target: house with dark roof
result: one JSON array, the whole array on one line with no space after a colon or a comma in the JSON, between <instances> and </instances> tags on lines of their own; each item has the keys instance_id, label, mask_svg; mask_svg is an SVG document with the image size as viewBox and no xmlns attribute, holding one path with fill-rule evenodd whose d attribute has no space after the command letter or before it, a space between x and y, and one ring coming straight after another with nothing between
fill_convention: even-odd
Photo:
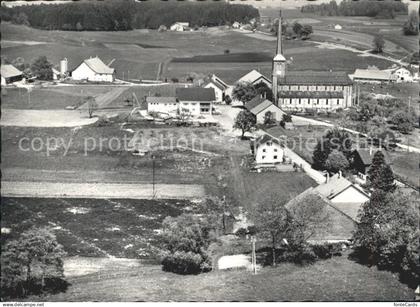
<instances>
[{"instance_id":1,"label":"house with dark roof","mask_svg":"<svg viewBox=\"0 0 420 307\"><path fill-rule=\"evenodd\" d=\"M273 59L272 87L274 100L274 103L284 110L303 111L308 110L321 110L330 111L347 108L352 105L352 90L353 84L346 72L338 71L287 71L287 60L284 56L283 50L281 24L281 15L279 21L279 25L276 54Z\"/></svg>"},{"instance_id":2,"label":"house with dark roof","mask_svg":"<svg viewBox=\"0 0 420 307\"><path fill-rule=\"evenodd\" d=\"M4 86L8 84L11 84L15 82L21 81L23 78L23 73L11 64L3 64L5 65L1 65L1 73L0 71L1 79L1 85Z\"/></svg>"},{"instance_id":3,"label":"house with dark roof","mask_svg":"<svg viewBox=\"0 0 420 307\"><path fill-rule=\"evenodd\" d=\"M255 139L251 144L252 151L254 155L255 161L258 166L271 165L278 163L283 162L284 154L284 149L279 140L274 138L267 134L265 134Z\"/></svg>"},{"instance_id":4,"label":"house with dark roof","mask_svg":"<svg viewBox=\"0 0 420 307\"><path fill-rule=\"evenodd\" d=\"M198 116L202 114L212 114L212 106L216 99L215 92L213 88L192 87L190 88L176 88L176 97L179 102L179 107L180 113L187 113L194 116Z\"/></svg>"},{"instance_id":5,"label":"house with dark roof","mask_svg":"<svg viewBox=\"0 0 420 307\"><path fill-rule=\"evenodd\" d=\"M72 71L71 76L73 80L78 80L82 81L83 80L95 82L113 82L115 79L115 69L110 67L103 62L98 56L93 58L87 59L80 64Z\"/></svg>"},{"instance_id":6,"label":"house with dark roof","mask_svg":"<svg viewBox=\"0 0 420 307\"><path fill-rule=\"evenodd\" d=\"M372 160L374 156L377 151L374 151L372 148L366 149L361 148L361 149L354 150L352 154L352 167L356 170L362 175L366 175L372 163ZM381 151L384 155L386 164L390 164L390 159L388 155L385 151Z\"/></svg>"},{"instance_id":7,"label":"house with dark roof","mask_svg":"<svg viewBox=\"0 0 420 307\"><path fill-rule=\"evenodd\" d=\"M245 108L249 111L256 116L257 123L263 124L265 120L267 112L271 113L273 119L278 122L281 121L282 117L285 112L281 110L278 106L274 105L271 101L261 96L255 97L246 104L245 103Z\"/></svg>"}]
</instances>

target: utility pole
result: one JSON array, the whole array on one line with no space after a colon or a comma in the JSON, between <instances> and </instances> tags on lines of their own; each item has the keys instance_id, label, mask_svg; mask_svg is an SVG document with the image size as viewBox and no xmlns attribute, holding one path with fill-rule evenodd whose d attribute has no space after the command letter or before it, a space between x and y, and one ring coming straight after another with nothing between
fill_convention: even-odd
<instances>
[{"instance_id":1,"label":"utility pole","mask_svg":"<svg viewBox=\"0 0 420 307\"><path fill-rule=\"evenodd\" d=\"M155 185L155 157L156 156L152 155L152 197L154 200L156 196Z\"/></svg>"},{"instance_id":2,"label":"utility pole","mask_svg":"<svg viewBox=\"0 0 420 307\"><path fill-rule=\"evenodd\" d=\"M252 251L251 258L252 266L252 270L254 275L255 275L257 270L256 269L256 255L255 246L256 240L254 236L251 237Z\"/></svg>"},{"instance_id":3,"label":"utility pole","mask_svg":"<svg viewBox=\"0 0 420 307\"><path fill-rule=\"evenodd\" d=\"M409 96L408 107L408 113L412 112L411 111L411 96ZM407 135L407 152L410 152L409 148L410 140L409 135Z\"/></svg>"}]
</instances>

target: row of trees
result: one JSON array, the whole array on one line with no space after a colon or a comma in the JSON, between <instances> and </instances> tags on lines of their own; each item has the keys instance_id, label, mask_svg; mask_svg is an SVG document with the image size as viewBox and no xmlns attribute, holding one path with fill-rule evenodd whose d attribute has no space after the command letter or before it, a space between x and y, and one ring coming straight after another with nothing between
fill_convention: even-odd
<instances>
[{"instance_id":1,"label":"row of trees","mask_svg":"<svg viewBox=\"0 0 420 307\"><path fill-rule=\"evenodd\" d=\"M411 286L416 287L420 276L419 253L419 239L420 232L418 226L420 221L419 210L419 201L415 194L410 195L396 189L392 170L385 162L384 156L381 152L377 152L374 157L368 173L368 187L371 191L370 200L364 204L359 214L359 222L353 235L355 255L359 261L369 265L376 265L382 269L400 273L400 278Z\"/></svg>"},{"instance_id":2,"label":"row of trees","mask_svg":"<svg viewBox=\"0 0 420 307\"><path fill-rule=\"evenodd\" d=\"M282 34L286 36L287 40L293 37L297 37L305 39L309 38L310 34L314 33L313 32L313 27L310 25L303 25L297 22L295 22L290 26L288 22L283 22L282 25ZM278 32L278 20L276 20L270 30L270 32L277 36Z\"/></svg>"},{"instance_id":3,"label":"row of trees","mask_svg":"<svg viewBox=\"0 0 420 307\"><path fill-rule=\"evenodd\" d=\"M84 30L119 31L129 30L137 28L146 28L157 29L162 25L168 26L178 21L189 22L191 26L214 26L232 23L236 21L245 23L259 16L258 10L249 5L230 5L224 2L194 2L164 1L152 0L139 2L132 0L106 0L102 1L74 2L57 5L16 6L12 8L2 7L0 14L2 20L48 30L75 30L80 31Z\"/></svg>"},{"instance_id":4,"label":"row of trees","mask_svg":"<svg viewBox=\"0 0 420 307\"><path fill-rule=\"evenodd\" d=\"M399 1L389 0L382 1L372 0L360 0L362 1L345 0L341 1L340 4L333 0L328 3L324 3L317 5L312 4L303 6L300 10L305 13L314 13L327 16L336 16L340 15L345 16L366 16L380 18L394 18L396 14L406 14L408 11L407 5Z\"/></svg>"}]
</instances>

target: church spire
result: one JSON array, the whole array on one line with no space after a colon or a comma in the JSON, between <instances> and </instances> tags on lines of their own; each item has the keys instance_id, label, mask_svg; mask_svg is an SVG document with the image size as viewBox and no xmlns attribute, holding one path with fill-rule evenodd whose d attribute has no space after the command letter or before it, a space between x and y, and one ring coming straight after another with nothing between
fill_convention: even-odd
<instances>
[{"instance_id":1,"label":"church spire","mask_svg":"<svg viewBox=\"0 0 420 307\"><path fill-rule=\"evenodd\" d=\"M282 22L281 9L279 12L278 28L277 35L277 47L276 54L281 54L283 53L282 42Z\"/></svg>"}]
</instances>

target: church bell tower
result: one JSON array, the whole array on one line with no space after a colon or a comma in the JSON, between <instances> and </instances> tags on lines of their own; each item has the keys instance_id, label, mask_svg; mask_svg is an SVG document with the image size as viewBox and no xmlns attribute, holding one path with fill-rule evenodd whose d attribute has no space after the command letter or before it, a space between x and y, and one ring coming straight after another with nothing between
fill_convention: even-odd
<instances>
[{"instance_id":1,"label":"church bell tower","mask_svg":"<svg viewBox=\"0 0 420 307\"><path fill-rule=\"evenodd\" d=\"M282 40L282 23L281 10L279 16L277 39L277 45L276 54L273 60L272 83L272 87L274 102L275 105L278 105L278 90L279 82L285 79L286 67L286 59L283 55Z\"/></svg>"}]
</instances>

